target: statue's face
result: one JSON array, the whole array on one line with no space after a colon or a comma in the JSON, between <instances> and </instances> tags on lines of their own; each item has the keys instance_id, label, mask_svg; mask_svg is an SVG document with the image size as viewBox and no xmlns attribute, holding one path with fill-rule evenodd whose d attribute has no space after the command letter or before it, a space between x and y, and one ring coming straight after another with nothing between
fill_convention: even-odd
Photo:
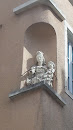
<instances>
[{"instance_id":1,"label":"statue's face","mask_svg":"<svg viewBox=\"0 0 73 130\"><path fill-rule=\"evenodd\" d=\"M53 67L54 66L50 64L48 65L49 69L52 69Z\"/></svg>"},{"instance_id":2,"label":"statue's face","mask_svg":"<svg viewBox=\"0 0 73 130\"><path fill-rule=\"evenodd\" d=\"M48 63L48 67L49 69L53 69L55 66L55 64L51 61L49 62Z\"/></svg>"},{"instance_id":3,"label":"statue's face","mask_svg":"<svg viewBox=\"0 0 73 130\"><path fill-rule=\"evenodd\" d=\"M36 58L39 63L40 61L43 62L43 53L39 51L38 50Z\"/></svg>"}]
</instances>

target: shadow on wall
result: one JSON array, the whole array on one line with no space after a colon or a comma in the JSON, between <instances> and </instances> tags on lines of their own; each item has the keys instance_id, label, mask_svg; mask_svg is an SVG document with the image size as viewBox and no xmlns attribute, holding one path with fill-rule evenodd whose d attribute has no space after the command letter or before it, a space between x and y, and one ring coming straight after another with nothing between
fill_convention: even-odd
<instances>
[{"instance_id":1,"label":"shadow on wall","mask_svg":"<svg viewBox=\"0 0 73 130\"><path fill-rule=\"evenodd\" d=\"M65 89L65 70L62 69L61 74L61 84L62 82L61 86L61 90L60 95L64 95Z\"/></svg>"},{"instance_id":2,"label":"shadow on wall","mask_svg":"<svg viewBox=\"0 0 73 130\"><path fill-rule=\"evenodd\" d=\"M72 5L73 7L73 0L69 0L69 1Z\"/></svg>"},{"instance_id":3,"label":"shadow on wall","mask_svg":"<svg viewBox=\"0 0 73 130\"><path fill-rule=\"evenodd\" d=\"M36 23L27 28L26 32L25 30L24 40L23 55L23 61L22 72L22 76L24 72L30 69L30 67L36 64L36 52L38 51L42 51L44 54L45 60L46 58L46 64L49 61L53 61L56 65L57 61L57 44L56 37L56 33L53 27L50 25L46 23L40 22L41 23ZM54 88L56 85L56 80L54 80L54 85L55 83Z\"/></svg>"}]
</instances>

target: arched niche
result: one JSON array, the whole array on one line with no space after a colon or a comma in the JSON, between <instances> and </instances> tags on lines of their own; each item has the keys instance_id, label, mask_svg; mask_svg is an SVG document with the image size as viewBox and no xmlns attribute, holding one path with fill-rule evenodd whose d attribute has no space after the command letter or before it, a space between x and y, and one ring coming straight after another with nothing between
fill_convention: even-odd
<instances>
[{"instance_id":1,"label":"arched niche","mask_svg":"<svg viewBox=\"0 0 73 130\"><path fill-rule=\"evenodd\" d=\"M23 73L29 69L30 69L30 67L36 64L36 58L35 60L36 52L38 51L42 51L44 54L45 60L46 58L46 64L49 61L53 61L56 65L57 57L57 44L56 37L56 33L54 29L50 24L42 22L38 22L40 23L31 24L33 25L29 26L25 32L24 40L23 53L23 60L22 73L23 76Z\"/></svg>"}]
</instances>

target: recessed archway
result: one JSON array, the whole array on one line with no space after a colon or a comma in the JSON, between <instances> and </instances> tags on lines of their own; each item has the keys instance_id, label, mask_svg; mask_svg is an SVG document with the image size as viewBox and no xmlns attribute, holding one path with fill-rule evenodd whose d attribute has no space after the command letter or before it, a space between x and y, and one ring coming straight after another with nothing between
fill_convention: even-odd
<instances>
[{"instance_id":1,"label":"recessed archway","mask_svg":"<svg viewBox=\"0 0 73 130\"><path fill-rule=\"evenodd\" d=\"M49 61L53 61L56 65L57 57L57 48L56 33L54 29L50 24L42 22L37 23L33 24L30 27L29 26L25 32L24 40L23 55L23 64L22 75L26 70L30 69L30 67L36 64L35 55L36 57L36 52L38 51L42 51L44 54L45 60L46 58L46 64Z\"/></svg>"}]
</instances>

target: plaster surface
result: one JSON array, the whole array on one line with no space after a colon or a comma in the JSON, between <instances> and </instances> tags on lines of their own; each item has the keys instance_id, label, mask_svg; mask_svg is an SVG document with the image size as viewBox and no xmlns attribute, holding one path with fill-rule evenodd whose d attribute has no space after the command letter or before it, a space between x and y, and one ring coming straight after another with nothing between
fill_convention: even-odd
<instances>
[{"instance_id":1,"label":"plaster surface","mask_svg":"<svg viewBox=\"0 0 73 130\"><path fill-rule=\"evenodd\" d=\"M2 24L2 28L0 28L0 130L31 130L48 130L46 129L55 130L73 130L73 101L65 92L65 77L64 73L65 69L65 56L64 58L65 53L64 32L64 22L61 21L50 8L47 7L42 5L41 6L37 6L17 16L13 13L13 9L23 3L29 1L27 0L9 0L5 1L4 0L0 1L0 24ZM42 90L37 90L37 92L32 93L32 92L25 95L20 96L15 100L11 101L8 97L8 94L14 90L19 88L20 86L22 69L23 57L23 50L26 45L27 50L25 50L25 61L28 59L33 57L37 48L42 47L42 50L46 51L45 55L47 60L52 58L55 63L57 68L57 72L56 73L57 77L56 86L57 86L56 90L58 94L62 95L62 96L65 100L67 104L65 108L61 108L55 101ZM34 41L31 36L28 37L29 32L31 32L31 26L36 23L40 23L38 22L43 22L49 24L53 27L55 31L53 39L51 36L49 36L49 40L50 38L51 37L52 42L48 41L48 39L42 43L42 42L33 49L33 47L28 45L34 45ZM58 1L59 0L54 0L54 1L66 16L66 19L69 24L73 27L73 20L72 16L73 8L71 4L68 0L64 0ZM37 30L39 33L40 31L36 25L33 29ZM30 61L28 67L33 63L36 61ZM25 62L24 66L25 70L26 70L27 63ZM42 31L41 35L46 37L44 32ZM47 45L47 48L44 47L44 43ZM48 31L46 27L46 35ZM49 42L53 44L50 44L50 48L48 46L49 46ZM50 49L52 46L53 51ZM31 40L33 42L30 42L30 38ZM28 53L28 49L29 51L31 53ZM32 29L32 33L33 35L33 31ZM35 40L38 44L37 40ZM29 30L27 29L30 28ZM54 53L54 58L53 56Z\"/></svg>"}]
</instances>

